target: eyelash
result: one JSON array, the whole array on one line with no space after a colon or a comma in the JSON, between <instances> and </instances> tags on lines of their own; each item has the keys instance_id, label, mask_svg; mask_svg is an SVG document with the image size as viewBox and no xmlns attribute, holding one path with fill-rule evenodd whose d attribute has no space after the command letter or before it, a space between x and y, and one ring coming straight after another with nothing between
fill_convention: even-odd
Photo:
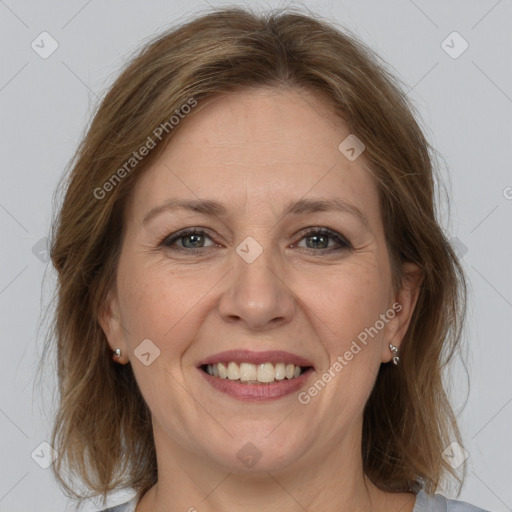
<instances>
[{"instance_id":1,"label":"eyelash","mask_svg":"<svg viewBox=\"0 0 512 512\"><path fill-rule=\"evenodd\" d=\"M349 241L336 232L327 228L307 228L299 234L301 237L299 241L314 235L327 235L336 242L340 246L327 249L313 249L301 248L305 253L319 255L318 253L327 254L353 248ZM183 252L190 254L196 254L210 247L192 249L180 247L172 247L172 244L176 241L194 234L206 235L208 238L212 239L204 230L197 228L193 228L172 234L163 239L160 245L166 248L174 251Z\"/></svg>"}]
</instances>

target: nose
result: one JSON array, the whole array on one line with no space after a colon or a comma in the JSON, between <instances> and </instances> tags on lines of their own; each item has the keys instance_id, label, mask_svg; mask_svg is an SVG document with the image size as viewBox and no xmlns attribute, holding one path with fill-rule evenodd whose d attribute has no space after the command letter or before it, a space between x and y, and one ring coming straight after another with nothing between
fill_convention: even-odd
<instances>
[{"instance_id":1,"label":"nose","mask_svg":"<svg viewBox=\"0 0 512 512\"><path fill-rule=\"evenodd\" d=\"M229 274L229 281L220 301L219 306L219 311L225 322L242 324L246 329L261 331L272 329L290 322L296 310L296 300L293 292L286 283L287 278L284 266L279 260L279 256L274 254L269 250L263 250L256 260L248 263L234 251L233 255L235 268Z\"/></svg>"}]
</instances>

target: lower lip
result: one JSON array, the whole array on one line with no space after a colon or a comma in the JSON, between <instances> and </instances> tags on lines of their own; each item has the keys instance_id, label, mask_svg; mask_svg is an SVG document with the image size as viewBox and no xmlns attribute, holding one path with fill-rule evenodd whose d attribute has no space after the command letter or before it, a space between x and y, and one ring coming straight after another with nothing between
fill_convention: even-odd
<instances>
[{"instance_id":1,"label":"lower lip","mask_svg":"<svg viewBox=\"0 0 512 512\"><path fill-rule=\"evenodd\" d=\"M298 391L305 383L309 377L314 372L313 368L307 369L303 374L296 378L277 381L271 383L253 384L240 383L240 381L235 381L212 376L199 368L199 371L210 385L217 390L229 395L234 398L244 401L273 401L291 394Z\"/></svg>"}]
</instances>

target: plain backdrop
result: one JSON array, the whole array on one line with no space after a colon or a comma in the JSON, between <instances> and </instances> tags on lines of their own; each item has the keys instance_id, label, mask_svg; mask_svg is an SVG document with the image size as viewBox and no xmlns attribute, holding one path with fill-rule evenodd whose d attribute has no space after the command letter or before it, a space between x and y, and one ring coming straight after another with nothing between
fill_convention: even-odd
<instances>
[{"instance_id":1,"label":"plain backdrop","mask_svg":"<svg viewBox=\"0 0 512 512\"><path fill-rule=\"evenodd\" d=\"M443 224L462 260L470 286L469 316L464 338L470 388L460 361L454 365L450 387L468 453L468 476L459 498L493 511L512 511L512 346L510 333L512 312L512 171L512 75L510 59L512 52L512 4L509 0L453 1L399 0L381 1L359 0L326 1L306 1L307 8L354 32L385 59L391 69L406 85L407 94L418 108L426 134L441 156L443 174L451 201L450 217L444 216ZM225 3L196 1L26 1L0 0L0 30L2 61L0 72L1 166L0 211L1 244L0 285L1 336L0 380L0 512L54 511L74 510L54 481L50 469L43 469L50 450L44 443L49 437L52 412L44 404L52 396L52 371L47 374L44 387L33 386L45 331L40 314L47 302L54 279L46 251L54 191L89 122L91 113L128 58L148 39L178 21ZM249 4L256 8L280 7L286 4L273 2ZM125 500L128 495L116 495L112 503ZM98 510L93 500L83 510ZM52 55L44 55L58 45Z\"/></svg>"}]
</instances>

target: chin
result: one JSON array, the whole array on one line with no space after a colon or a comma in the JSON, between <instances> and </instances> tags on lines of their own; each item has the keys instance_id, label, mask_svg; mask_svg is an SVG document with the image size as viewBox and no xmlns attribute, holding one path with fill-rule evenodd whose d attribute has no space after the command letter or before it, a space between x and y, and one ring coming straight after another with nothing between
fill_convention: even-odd
<instances>
[{"instance_id":1,"label":"chin","mask_svg":"<svg viewBox=\"0 0 512 512\"><path fill-rule=\"evenodd\" d=\"M281 434L276 432L269 438L267 433L263 436L254 435L254 431L244 436L239 435L234 439L230 439L226 446L219 446L219 450L211 454L211 459L216 459L217 463L228 467L230 471L237 473L258 474L256 473L277 471L285 468L297 461L304 449L303 445L299 446L298 441L294 442L290 435ZM211 453L211 444L208 448Z\"/></svg>"}]
</instances>

